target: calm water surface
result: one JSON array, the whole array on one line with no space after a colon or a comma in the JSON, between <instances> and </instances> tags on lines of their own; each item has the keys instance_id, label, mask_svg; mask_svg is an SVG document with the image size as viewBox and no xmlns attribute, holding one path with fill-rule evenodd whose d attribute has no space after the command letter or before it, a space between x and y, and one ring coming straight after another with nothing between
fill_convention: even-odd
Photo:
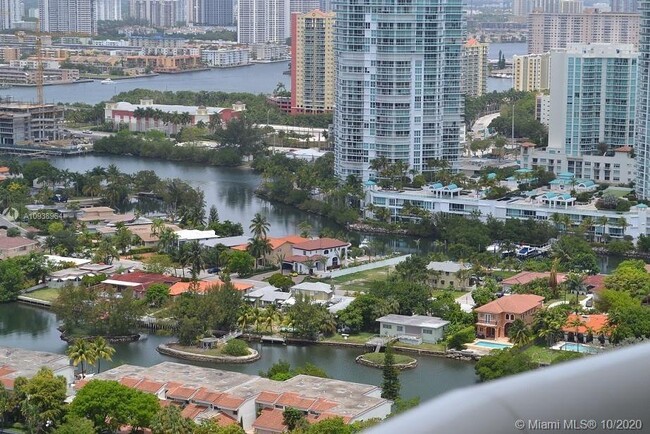
<instances>
[{"instance_id":1,"label":"calm water surface","mask_svg":"<svg viewBox=\"0 0 650 434\"><path fill-rule=\"evenodd\" d=\"M219 365L187 362L161 355L155 351L159 344L174 341L173 337L148 335L145 339L134 343L115 344L116 351L112 362L102 362L102 369L126 363L144 366L149 366L165 361L174 361L252 374L258 374L260 370L267 370L271 365L279 360L289 361L294 367L310 362L324 369L330 377L345 380L380 385L382 380L382 371L357 365L353 359L364 351L356 349L322 346L293 346L252 344L252 347L260 351L262 358L257 362L242 365L224 364ZM55 315L49 311L17 303L0 304L0 346L16 347L65 354L66 343L60 340ZM453 389L475 384L474 364L433 357L418 356L419 366L400 375L403 397L408 398L418 396L426 400Z\"/></svg>"}]
</instances>

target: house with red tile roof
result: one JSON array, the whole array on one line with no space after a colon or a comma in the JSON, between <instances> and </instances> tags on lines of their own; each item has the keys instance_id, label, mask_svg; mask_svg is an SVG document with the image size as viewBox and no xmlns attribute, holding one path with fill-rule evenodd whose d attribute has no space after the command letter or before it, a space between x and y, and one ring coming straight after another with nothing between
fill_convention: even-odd
<instances>
[{"instance_id":1,"label":"house with red tile roof","mask_svg":"<svg viewBox=\"0 0 650 434\"><path fill-rule=\"evenodd\" d=\"M339 268L346 259L347 261L348 251L352 243L331 238L318 238L294 244L292 248L292 252L290 256L285 257L284 262L285 266L300 274L313 274L314 271L324 271Z\"/></svg>"},{"instance_id":2,"label":"house with red tile roof","mask_svg":"<svg viewBox=\"0 0 650 434\"><path fill-rule=\"evenodd\" d=\"M287 431L287 427L284 423L283 410L265 409L261 411L259 416L252 425L256 434L272 434L283 433Z\"/></svg>"},{"instance_id":3,"label":"house with red tile roof","mask_svg":"<svg viewBox=\"0 0 650 434\"><path fill-rule=\"evenodd\" d=\"M265 255L261 259L262 262L270 264L277 264L280 258L285 258L292 255L292 251L293 245L309 241L309 238L301 237L297 235L290 235L282 237L267 237L271 245L271 252ZM232 247L233 250L246 251L249 243L244 243Z\"/></svg>"},{"instance_id":4,"label":"house with red tile roof","mask_svg":"<svg viewBox=\"0 0 650 434\"><path fill-rule=\"evenodd\" d=\"M524 285L538 279L550 279L551 272L539 272L523 271L499 282L504 290L510 290L515 285ZM557 279L557 283L560 284L564 282L567 278L566 274L562 273L556 273Z\"/></svg>"},{"instance_id":5,"label":"house with red tile roof","mask_svg":"<svg viewBox=\"0 0 650 434\"><path fill-rule=\"evenodd\" d=\"M594 338L599 339L601 344L607 343L609 335L609 319L607 314L598 314L584 315L573 313L568 316L562 329L564 333L564 341L571 342L587 343L593 341Z\"/></svg>"},{"instance_id":6,"label":"house with red tile roof","mask_svg":"<svg viewBox=\"0 0 650 434\"><path fill-rule=\"evenodd\" d=\"M502 297L475 309L477 313L476 332L479 337L489 339L507 339L509 328L515 320L520 319L526 324L531 324L534 318L534 314L543 307L544 297L530 294L514 294Z\"/></svg>"},{"instance_id":7,"label":"house with red tile roof","mask_svg":"<svg viewBox=\"0 0 650 434\"><path fill-rule=\"evenodd\" d=\"M129 289L133 290L135 298L143 298L150 285L157 284L164 284L170 286L181 280L180 278L162 274L144 272L144 271L137 270L132 272L112 275L109 279L103 280L100 284L109 286L115 289L119 292Z\"/></svg>"},{"instance_id":8,"label":"house with red tile roof","mask_svg":"<svg viewBox=\"0 0 650 434\"><path fill-rule=\"evenodd\" d=\"M171 297L175 297L187 292L193 291L199 294L205 294L210 288L223 286L225 283L218 279L216 280L202 280L195 282L175 282L169 289L169 294ZM234 282L233 280L232 284L235 290L239 291L245 294L251 291L254 287L252 284L240 282Z\"/></svg>"}]
</instances>

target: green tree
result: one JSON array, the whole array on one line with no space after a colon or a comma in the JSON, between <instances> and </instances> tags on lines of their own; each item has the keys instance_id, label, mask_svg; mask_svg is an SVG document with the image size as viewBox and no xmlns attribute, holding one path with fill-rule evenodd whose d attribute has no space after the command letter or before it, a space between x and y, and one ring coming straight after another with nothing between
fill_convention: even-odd
<instances>
[{"instance_id":1,"label":"green tree","mask_svg":"<svg viewBox=\"0 0 650 434\"><path fill-rule=\"evenodd\" d=\"M291 277L279 273L275 273L269 277L268 282L271 285L284 291L288 291L290 287L294 285L294 283Z\"/></svg>"},{"instance_id":2,"label":"green tree","mask_svg":"<svg viewBox=\"0 0 650 434\"><path fill-rule=\"evenodd\" d=\"M515 350L505 349L503 350L494 350L488 355L484 356L476 363L475 368L476 373L482 382L500 378L506 376L528 371L535 368L536 364L532 362L530 356L524 353Z\"/></svg>"},{"instance_id":3,"label":"green tree","mask_svg":"<svg viewBox=\"0 0 650 434\"><path fill-rule=\"evenodd\" d=\"M297 429L301 429L306 426L307 423L305 415L302 411L292 407L287 407L283 412L283 423L289 431L293 431Z\"/></svg>"},{"instance_id":4,"label":"green tree","mask_svg":"<svg viewBox=\"0 0 650 434\"><path fill-rule=\"evenodd\" d=\"M236 357L240 357L249 355L250 351L248 346L245 341L238 339L230 339L226 344L223 351L225 354Z\"/></svg>"},{"instance_id":5,"label":"green tree","mask_svg":"<svg viewBox=\"0 0 650 434\"><path fill-rule=\"evenodd\" d=\"M633 296L643 300L650 296L650 274L645 271L645 265L643 261L637 260L627 260L620 263L614 272L604 280L606 289L626 292Z\"/></svg>"},{"instance_id":6,"label":"green tree","mask_svg":"<svg viewBox=\"0 0 650 434\"><path fill-rule=\"evenodd\" d=\"M157 283L149 286L146 291L145 295L145 299L148 304L154 306L159 307L163 305L169 298L169 286L161 283Z\"/></svg>"},{"instance_id":7,"label":"green tree","mask_svg":"<svg viewBox=\"0 0 650 434\"><path fill-rule=\"evenodd\" d=\"M21 412L25 418L28 426L34 432L40 432L44 431L48 421L55 426L61 422L65 413L65 403L67 386L65 377L61 376L55 376L51 369L42 367L35 376L28 380L22 389L25 399L21 405Z\"/></svg>"},{"instance_id":8,"label":"green tree","mask_svg":"<svg viewBox=\"0 0 650 434\"><path fill-rule=\"evenodd\" d=\"M227 267L229 271L236 273L241 277L249 276L252 273L255 262L255 258L248 253L244 251L235 251L229 256L228 260Z\"/></svg>"},{"instance_id":9,"label":"green tree","mask_svg":"<svg viewBox=\"0 0 650 434\"><path fill-rule=\"evenodd\" d=\"M82 417L74 416L70 415L65 417L65 422L58 427L54 430L54 434L95 434L95 429L94 425L91 421L87 419Z\"/></svg>"},{"instance_id":10,"label":"green tree","mask_svg":"<svg viewBox=\"0 0 650 434\"><path fill-rule=\"evenodd\" d=\"M5 415L11 408L11 398L9 393L6 389L4 385L0 382L0 433L4 427L5 419Z\"/></svg>"},{"instance_id":11,"label":"green tree","mask_svg":"<svg viewBox=\"0 0 650 434\"><path fill-rule=\"evenodd\" d=\"M112 346L108 344L104 338L100 336L95 338L90 344L90 350L94 356L92 358L96 360L97 364L97 373L101 373L101 360L111 361L115 350Z\"/></svg>"},{"instance_id":12,"label":"green tree","mask_svg":"<svg viewBox=\"0 0 650 434\"><path fill-rule=\"evenodd\" d=\"M383 368L383 377L381 397L387 399L395 401L399 398L400 392L399 371L395 365L392 344L386 344Z\"/></svg>"},{"instance_id":13,"label":"green tree","mask_svg":"<svg viewBox=\"0 0 650 434\"><path fill-rule=\"evenodd\" d=\"M15 300L24 286L25 282L25 275L16 259L11 258L0 261L0 302L6 302Z\"/></svg>"},{"instance_id":14,"label":"green tree","mask_svg":"<svg viewBox=\"0 0 650 434\"><path fill-rule=\"evenodd\" d=\"M268 234L268 230L270 229L270 224L267 218L260 213L256 213L251 222L249 228L252 233L254 238L266 238Z\"/></svg>"},{"instance_id":15,"label":"green tree","mask_svg":"<svg viewBox=\"0 0 650 434\"><path fill-rule=\"evenodd\" d=\"M447 338L447 347L460 350L464 349L464 345L468 343L472 342L476 339L476 335L474 326L468 326L456 332L451 334Z\"/></svg>"},{"instance_id":16,"label":"green tree","mask_svg":"<svg viewBox=\"0 0 650 434\"><path fill-rule=\"evenodd\" d=\"M69 407L69 414L90 419L98 430L106 430L115 431L119 426L129 424L136 430L142 427L150 426L153 419L160 408L158 397L125 386L115 381L91 380L77 394L74 400Z\"/></svg>"},{"instance_id":17,"label":"green tree","mask_svg":"<svg viewBox=\"0 0 650 434\"><path fill-rule=\"evenodd\" d=\"M68 347L67 351L67 355L71 361L74 366L81 365L81 376L84 377L86 372L85 368L87 363L90 365L95 363L95 355L92 348L86 340L82 339L76 339L73 344Z\"/></svg>"},{"instance_id":18,"label":"green tree","mask_svg":"<svg viewBox=\"0 0 650 434\"><path fill-rule=\"evenodd\" d=\"M510 340L515 346L520 347L525 345L529 343L532 338L532 334L530 330L526 324L520 319L516 319L512 324L509 329L508 334Z\"/></svg>"},{"instance_id":19,"label":"green tree","mask_svg":"<svg viewBox=\"0 0 650 434\"><path fill-rule=\"evenodd\" d=\"M152 434L195 434L196 425L193 421L182 416L180 408L171 404L170 406L162 407L160 409L153 418L151 424L151 428Z\"/></svg>"}]
</instances>

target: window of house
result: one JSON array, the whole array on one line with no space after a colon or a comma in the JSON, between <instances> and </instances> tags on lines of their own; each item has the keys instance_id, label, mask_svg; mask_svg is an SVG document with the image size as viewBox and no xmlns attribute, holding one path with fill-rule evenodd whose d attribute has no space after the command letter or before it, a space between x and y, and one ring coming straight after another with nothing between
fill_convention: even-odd
<instances>
[{"instance_id":1,"label":"window of house","mask_svg":"<svg viewBox=\"0 0 650 434\"><path fill-rule=\"evenodd\" d=\"M382 328L387 329L392 329L392 325L388 324L382 324Z\"/></svg>"},{"instance_id":2,"label":"window of house","mask_svg":"<svg viewBox=\"0 0 650 434\"><path fill-rule=\"evenodd\" d=\"M441 280L441 285L444 285L445 283L445 281L443 280Z\"/></svg>"},{"instance_id":3,"label":"window of house","mask_svg":"<svg viewBox=\"0 0 650 434\"><path fill-rule=\"evenodd\" d=\"M329 252L329 250L324 250L324 254L328 254Z\"/></svg>"},{"instance_id":4,"label":"window of house","mask_svg":"<svg viewBox=\"0 0 650 434\"><path fill-rule=\"evenodd\" d=\"M403 326L398 326L400 325L396 326L396 330L399 331L403 331Z\"/></svg>"},{"instance_id":5,"label":"window of house","mask_svg":"<svg viewBox=\"0 0 650 434\"><path fill-rule=\"evenodd\" d=\"M423 329L422 332L423 334L427 334L431 335L433 331L429 329Z\"/></svg>"}]
</instances>

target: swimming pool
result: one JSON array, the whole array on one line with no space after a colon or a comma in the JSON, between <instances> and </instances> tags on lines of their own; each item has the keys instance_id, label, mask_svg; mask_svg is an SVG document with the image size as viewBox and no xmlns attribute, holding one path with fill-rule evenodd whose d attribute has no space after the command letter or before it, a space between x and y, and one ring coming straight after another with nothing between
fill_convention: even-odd
<instances>
[{"instance_id":1,"label":"swimming pool","mask_svg":"<svg viewBox=\"0 0 650 434\"><path fill-rule=\"evenodd\" d=\"M479 340L475 342L474 341L473 345L492 349L505 349L513 347L510 345L496 342Z\"/></svg>"},{"instance_id":2,"label":"swimming pool","mask_svg":"<svg viewBox=\"0 0 650 434\"><path fill-rule=\"evenodd\" d=\"M586 345L582 344L570 343L564 343L559 349L565 351L570 351L582 353L595 354L599 352L596 348Z\"/></svg>"}]
</instances>

